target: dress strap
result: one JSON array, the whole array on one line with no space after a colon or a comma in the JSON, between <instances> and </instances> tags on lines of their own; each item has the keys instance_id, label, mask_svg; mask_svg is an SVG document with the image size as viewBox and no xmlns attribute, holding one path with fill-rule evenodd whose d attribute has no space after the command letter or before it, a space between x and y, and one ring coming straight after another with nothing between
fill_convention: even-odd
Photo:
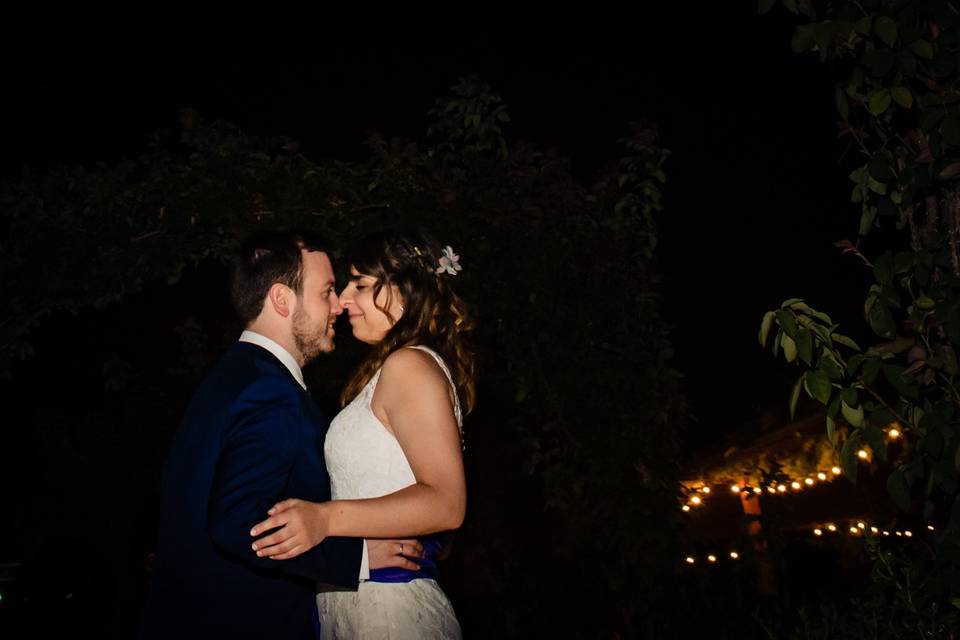
<instances>
[{"instance_id":1,"label":"dress strap","mask_svg":"<svg viewBox=\"0 0 960 640\"><path fill-rule=\"evenodd\" d=\"M422 345L412 345L408 348L418 349L431 355L440 367L446 376L453 392L454 406L455 416L462 435L462 429L463 423L460 403L456 388L450 371L446 364L440 355L430 348Z\"/></svg>"}]
</instances>

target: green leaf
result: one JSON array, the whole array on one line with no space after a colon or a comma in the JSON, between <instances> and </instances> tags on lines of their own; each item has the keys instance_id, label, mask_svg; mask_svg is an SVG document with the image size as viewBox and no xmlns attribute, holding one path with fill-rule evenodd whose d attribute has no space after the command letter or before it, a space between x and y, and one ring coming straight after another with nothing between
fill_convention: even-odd
<instances>
[{"instance_id":1,"label":"green leaf","mask_svg":"<svg viewBox=\"0 0 960 640\"><path fill-rule=\"evenodd\" d=\"M871 16L865 16L857 21L854 25L854 30L859 34L864 36L869 35L870 31L871 23Z\"/></svg>"},{"instance_id":2,"label":"green leaf","mask_svg":"<svg viewBox=\"0 0 960 640\"><path fill-rule=\"evenodd\" d=\"M894 276L894 262L892 254L888 252L878 257L874 263L874 275L878 282L885 285L892 285Z\"/></svg>"},{"instance_id":3,"label":"green leaf","mask_svg":"<svg viewBox=\"0 0 960 640\"><path fill-rule=\"evenodd\" d=\"M906 512L910 510L910 488L906 478L901 467L893 471L889 476L887 480L887 490L897 507Z\"/></svg>"},{"instance_id":4,"label":"green leaf","mask_svg":"<svg viewBox=\"0 0 960 640\"><path fill-rule=\"evenodd\" d=\"M788 407L789 407L789 411L790 419L793 420L796 408L799 398L802 386L803 376L799 376L792 389Z\"/></svg>"},{"instance_id":5,"label":"green leaf","mask_svg":"<svg viewBox=\"0 0 960 640\"><path fill-rule=\"evenodd\" d=\"M796 336L797 328L795 316L792 311L786 309L782 309L776 313L776 317L779 324L788 336L792 337Z\"/></svg>"},{"instance_id":6,"label":"green leaf","mask_svg":"<svg viewBox=\"0 0 960 640\"><path fill-rule=\"evenodd\" d=\"M804 301L800 298L791 298L784 301L781 305L781 309L784 309L798 303L802 303Z\"/></svg>"},{"instance_id":7,"label":"green leaf","mask_svg":"<svg viewBox=\"0 0 960 640\"><path fill-rule=\"evenodd\" d=\"M841 401L845 403L850 406L857 406L859 403L857 390L851 386L846 388L842 389L840 393Z\"/></svg>"},{"instance_id":8,"label":"green leaf","mask_svg":"<svg viewBox=\"0 0 960 640\"><path fill-rule=\"evenodd\" d=\"M865 360L862 369L862 374L863 380L866 384L871 385L873 384L881 370L882 362L880 358L876 357L870 357Z\"/></svg>"},{"instance_id":9,"label":"green leaf","mask_svg":"<svg viewBox=\"0 0 960 640\"><path fill-rule=\"evenodd\" d=\"M894 101L900 106L906 109L911 108L913 103L913 96L910 90L905 87L893 87L891 90L891 94Z\"/></svg>"},{"instance_id":10,"label":"green leaf","mask_svg":"<svg viewBox=\"0 0 960 640\"><path fill-rule=\"evenodd\" d=\"M844 91L838 87L835 91L835 105L840 116L843 121L849 120L849 105L847 97Z\"/></svg>"},{"instance_id":11,"label":"green leaf","mask_svg":"<svg viewBox=\"0 0 960 640\"><path fill-rule=\"evenodd\" d=\"M770 311L766 313L765 312L761 325L758 336L759 341L761 346L765 346L771 328L776 314L772 311Z\"/></svg>"},{"instance_id":12,"label":"green leaf","mask_svg":"<svg viewBox=\"0 0 960 640\"><path fill-rule=\"evenodd\" d=\"M871 176L868 176L867 182L867 186L869 190L879 195L885 195L887 192L887 188L886 184L878 181Z\"/></svg>"},{"instance_id":13,"label":"green leaf","mask_svg":"<svg viewBox=\"0 0 960 640\"><path fill-rule=\"evenodd\" d=\"M881 337L891 339L895 337L895 323L891 312L886 306L878 302L872 306L868 315L868 321L873 331Z\"/></svg>"},{"instance_id":14,"label":"green leaf","mask_svg":"<svg viewBox=\"0 0 960 640\"><path fill-rule=\"evenodd\" d=\"M840 411L840 406L841 400L839 395L834 395L831 401L827 406L827 415L836 421L839 417Z\"/></svg>"},{"instance_id":15,"label":"green leaf","mask_svg":"<svg viewBox=\"0 0 960 640\"><path fill-rule=\"evenodd\" d=\"M886 460L887 455L885 433L878 427L870 425L864 428L862 432L863 439L867 442L874 454L882 460Z\"/></svg>"},{"instance_id":16,"label":"green leaf","mask_svg":"<svg viewBox=\"0 0 960 640\"><path fill-rule=\"evenodd\" d=\"M830 380L840 381L843 377L843 369L833 358L828 349L824 348L821 353L821 358L818 364L818 370L825 374Z\"/></svg>"},{"instance_id":17,"label":"green leaf","mask_svg":"<svg viewBox=\"0 0 960 640\"><path fill-rule=\"evenodd\" d=\"M827 415L826 418L827 434L830 441L832 445L836 446L837 438L836 423L834 419Z\"/></svg>"},{"instance_id":18,"label":"green leaf","mask_svg":"<svg viewBox=\"0 0 960 640\"><path fill-rule=\"evenodd\" d=\"M894 259L894 270L896 274L904 274L909 272L914 266L916 262L915 254L911 252L904 252L906 251L897 253Z\"/></svg>"},{"instance_id":19,"label":"green leaf","mask_svg":"<svg viewBox=\"0 0 960 640\"><path fill-rule=\"evenodd\" d=\"M861 348L857 344L857 343L848 337L843 335L834 333L831 337L836 342L847 347L852 349L856 351L861 351Z\"/></svg>"},{"instance_id":20,"label":"green leaf","mask_svg":"<svg viewBox=\"0 0 960 640\"><path fill-rule=\"evenodd\" d=\"M925 295L922 295L917 298L915 303L917 308L924 311L928 311L933 309L936 305L934 300Z\"/></svg>"},{"instance_id":21,"label":"green leaf","mask_svg":"<svg viewBox=\"0 0 960 640\"><path fill-rule=\"evenodd\" d=\"M866 357L858 353L850 357L847 362L847 373L852 376L855 376L862 363L863 363Z\"/></svg>"},{"instance_id":22,"label":"green leaf","mask_svg":"<svg viewBox=\"0 0 960 640\"><path fill-rule=\"evenodd\" d=\"M781 344L784 354L785 359L789 362L793 362L797 356L797 344L789 335L785 334L782 337Z\"/></svg>"},{"instance_id":23,"label":"green leaf","mask_svg":"<svg viewBox=\"0 0 960 640\"><path fill-rule=\"evenodd\" d=\"M903 396L909 399L914 399L918 397L919 389L919 384L917 380L908 374L904 375L904 367L899 365L883 365L882 369L885 377L896 390Z\"/></svg>"},{"instance_id":24,"label":"green leaf","mask_svg":"<svg viewBox=\"0 0 960 640\"><path fill-rule=\"evenodd\" d=\"M820 312L814 311L811 315L815 318L828 325L832 325L832 320L827 314Z\"/></svg>"},{"instance_id":25,"label":"green leaf","mask_svg":"<svg viewBox=\"0 0 960 640\"><path fill-rule=\"evenodd\" d=\"M844 474L851 482L856 483L859 463L857 453L860 447L861 442L860 437L860 431L857 429L852 432L843 445L840 456L842 469Z\"/></svg>"},{"instance_id":26,"label":"green leaf","mask_svg":"<svg viewBox=\"0 0 960 640\"><path fill-rule=\"evenodd\" d=\"M798 330L796 342L799 358L808 365L813 365L813 339L809 330L802 328Z\"/></svg>"},{"instance_id":27,"label":"green leaf","mask_svg":"<svg viewBox=\"0 0 960 640\"><path fill-rule=\"evenodd\" d=\"M874 20L873 26L875 34L888 46L892 47L896 42L898 35L898 30L897 23L891 18L887 16L880 16Z\"/></svg>"},{"instance_id":28,"label":"green leaf","mask_svg":"<svg viewBox=\"0 0 960 640\"><path fill-rule=\"evenodd\" d=\"M948 165L941 170L936 176L940 179L947 180L955 177L960 174L960 162L955 162Z\"/></svg>"},{"instance_id":29,"label":"green leaf","mask_svg":"<svg viewBox=\"0 0 960 640\"><path fill-rule=\"evenodd\" d=\"M864 206L860 221L859 229L858 231L861 236L864 236L869 234L874 225L874 221L877 213L876 207Z\"/></svg>"},{"instance_id":30,"label":"green leaf","mask_svg":"<svg viewBox=\"0 0 960 640\"><path fill-rule=\"evenodd\" d=\"M913 53L919 57L929 60L933 59L934 54L932 45L930 42L921 39L912 43L910 48Z\"/></svg>"},{"instance_id":31,"label":"green leaf","mask_svg":"<svg viewBox=\"0 0 960 640\"><path fill-rule=\"evenodd\" d=\"M864 422L864 414L862 406L858 406L854 408L849 405L843 400L841 403L841 412L845 420L852 426L857 427L861 427Z\"/></svg>"},{"instance_id":32,"label":"green leaf","mask_svg":"<svg viewBox=\"0 0 960 640\"><path fill-rule=\"evenodd\" d=\"M812 370L806 372L803 377L805 389L809 395L825 405L829 402L833 388L828 376L819 370Z\"/></svg>"},{"instance_id":33,"label":"green leaf","mask_svg":"<svg viewBox=\"0 0 960 640\"><path fill-rule=\"evenodd\" d=\"M890 91L886 89L882 89L871 94L868 101L868 111L874 116L881 116L889 107L892 100L892 95Z\"/></svg>"}]
</instances>

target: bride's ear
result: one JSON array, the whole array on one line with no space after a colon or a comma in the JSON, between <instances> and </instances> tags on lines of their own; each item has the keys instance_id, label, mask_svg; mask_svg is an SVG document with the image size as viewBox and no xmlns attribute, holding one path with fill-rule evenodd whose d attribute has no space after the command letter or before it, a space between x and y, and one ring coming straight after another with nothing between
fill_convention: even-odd
<instances>
[{"instance_id":1,"label":"bride's ear","mask_svg":"<svg viewBox=\"0 0 960 640\"><path fill-rule=\"evenodd\" d=\"M277 315L286 318L291 314L294 309L296 296L290 288L280 283L275 283L270 288L267 295L266 304L270 306Z\"/></svg>"}]
</instances>

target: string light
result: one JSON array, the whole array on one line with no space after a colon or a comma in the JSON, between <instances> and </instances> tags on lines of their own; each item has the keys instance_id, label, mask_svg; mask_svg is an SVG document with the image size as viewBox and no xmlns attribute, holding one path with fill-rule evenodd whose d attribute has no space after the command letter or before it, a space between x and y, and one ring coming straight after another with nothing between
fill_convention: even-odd
<instances>
[{"instance_id":1,"label":"string light","mask_svg":"<svg viewBox=\"0 0 960 640\"><path fill-rule=\"evenodd\" d=\"M800 483L796 481L793 481L791 484L791 488L795 490L799 490L801 487Z\"/></svg>"},{"instance_id":2,"label":"string light","mask_svg":"<svg viewBox=\"0 0 960 640\"><path fill-rule=\"evenodd\" d=\"M902 536L902 533L899 531L895 531L895 534L898 536Z\"/></svg>"},{"instance_id":3,"label":"string light","mask_svg":"<svg viewBox=\"0 0 960 640\"><path fill-rule=\"evenodd\" d=\"M811 486L814 484L814 480L811 478L806 478L804 481L804 482L807 486Z\"/></svg>"},{"instance_id":4,"label":"string light","mask_svg":"<svg viewBox=\"0 0 960 640\"><path fill-rule=\"evenodd\" d=\"M826 527L829 531L834 532L838 531L837 530L837 526L831 523L829 524L827 524Z\"/></svg>"},{"instance_id":5,"label":"string light","mask_svg":"<svg viewBox=\"0 0 960 640\"><path fill-rule=\"evenodd\" d=\"M880 530L876 527L874 526L871 526L871 531L873 534L877 534L879 531Z\"/></svg>"},{"instance_id":6,"label":"string light","mask_svg":"<svg viewBox=\"0 0 960 640\"><path fill-rule=\"evenodd\" d=\"M741 489L739 485L735 484L731 486L731 492L736 493L740 493Z\"/></svg>"},{"instance_id":7,"label":"string light","mask_svg":"<svg viewBox=\"0 0 960 640\"><path fill-rule=\"evenodd\" d=\"M890 536L889 531L884 530L882 533L885 536Z\"/></svg>"},{"instance_id":8,"label":"string light","mask_svg":"<svg viewBox=\"0 0 960 640\"><path fill-rule=\"evenodd\" d=\"M712 563L716 562L717 559L715 555L711 554L707 556L708 561Z\"/></svg>"},{"instance_id":9,"label":"string light","mask_svg":"<svg viewBox=\"0 0 960 640\"><path fill-rule=\"evenodd\" d=\"M820 472L817 474L817 478L822 481L825 481L827 478L826 474L822 472Z\"/></svg>"},{"instance_id":10,"label":"string light","mask_svg":"<svg viewBox=\"0 0 960 640\"><path fill-rule=\"evenodd\" d=\"M708 494L712 491L711 490L710 487L706 486L704 486L701 490L703 493Z\"/></svg>"},{"instance_id":11,"label":"string light","mask_svg":"<svg viewBox=\"0 0 960 640\"><path fill-rule=\"evenodd\" d=\"M692 564L691 565L695 563L695 559L691 556L687 556L685 560L688 564Z\"/></svg>"},{"instance_id":12,"label":"string light","mask_svg":"<svg viewBox=\"0 0 960 640\"><path fill-rule=\"evenodd\" d=\"M758 488L754 488L753 490L754 494L756 494L758 495L762 493L762 489Z\"/></svg>"},{"instance_id":13,"label":"string light","mask_svg":"<svg viewBox=\"0 0 960 640\"><path fill-rule=\"evenodd\" d=\"M904 532L904 536L908 537L912 537L912 532L908 530L907 530L905 531Z\"/></svg>"},{"instance_id":14,"label":"string light","mask_svg":"<svg viewBox=\"0 0 960 640\"><path fill-rule=\"evenodd\" d=\"M688 505L684 505L683 504L682 509L685 512L689 512L691 509L692 508Z\"/></svg>"},{"instance_id":15,"label":"string light","mask_svg":"<svg viewBox=\"0 0 960 640\"><path fill-rule=\"evenodd\" d=\"M897 438L901 435L898 429L894 428L891 428L888 432L888 437L892 439L896 439Z\"/></svg>"},{"instance_id":16,"label":"string light","mask_svg":"<svg viewBox=\"0 0 960 640\"><path fill-rule=\"evenodd\" d=\"M836 466L831 467L831 471L834 475L838 475L842 472L841 471L840 467Z\"/></svg>"},{"instance_id":17,"label":"string light","mask_svg":"<svg viewBox=\"0 0 960 640\"><path fill-rule=\"evenodd\" d=\"M771 487L767 487L767 491L772 494L775 494L777 490L776 489L774 486L769 486Z\"/></svg>"},{"instance_id":18,"label":"string light","mask_svg":"<svg viewBox=\"0 0 960 640\"><path fill-rule=\"evenodd\" d=\"M859 529L857 527L851 526L849 529L850 533L856 535L859 533Z\"/></svg>"},{"instance_id":19,"label":"string light","mask_svg":"<svg viewBox=\"0 0 960 640\"><path fill-rule=\"evenodd\" d=\"M700 505L702 502L701 498L698 496L693 496L690 501L693 505Z\"/></svg>"},{"instance_id":20,"label":"string light","mask_svg":"<svg viewBox=\"0 0 960 640\"><path fill-rule=\"evenodd\" d=\"M865 523L861 521L857 522L857 527L862 530L864 530L866 527Z\"/></svg>"},{"instance_id":21,"label":"string light","mask_svg":"<svg viewBox=\"0 0 960 640\"><path fill-rule=\"evenodd\" d=\"M857 453L858 457L863 460L867 460L869 456L868 452L864 449L860 449Z\"/></svg>"},{"instance_id":22,"label":"string light","mask_svg":"<svg viewBox=\"0 0 960 640\"><path fill-rule=\"evenodd\" d=\"M822 536L823 533L821 529L819 528L815 528L814 531L813 531L816 536Z\"/></svg>"},{"instance_id":23,"label":"string light","mask_svg":"<svg viewBox=\"0 0 960 640\"><path fill-rule=\"evenodd\" d=\"M933 525L927 525L928 530L932 531L936 530L935 529Z\"/></svg>"},{"instance_id":24,"label":"string light","mask_svg":"<svg viewBox=\"0 0 960 640\"><path fill-rule=\"evenodd\" d=\"M739 559L739 555L738 552L734 551L731 551L729 555L730 555L730 558L735 560Z\"/></svg>"},{"instance_id":25,"label":"string light","mask_svg":"<svg viewBox=\"0 0 960 640\"><path fill-rule=\"evenodd\" d=\"M786 492L787 489L785 485L781 484L777 486L777 491L781 493Z\"/></svg>"}]
</instances>

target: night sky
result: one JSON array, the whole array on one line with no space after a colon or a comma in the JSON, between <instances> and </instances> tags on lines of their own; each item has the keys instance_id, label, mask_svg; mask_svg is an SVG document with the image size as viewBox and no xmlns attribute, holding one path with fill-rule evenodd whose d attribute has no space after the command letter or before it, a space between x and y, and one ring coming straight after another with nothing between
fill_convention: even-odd
<instances>
[{"instance_id":1,"label":"night sky","mask_svg":"<svg viewBox=\"0 0 960 640\"><path fill-rule=\"evenodd\" d=\"M561 149L585 183L620 153L616 143L634 119L657 122L664 147L671 149L660 242L663 303L694 420L686 435L693 448L714 445L724 433L786 403L791 371L759 350L755 336L762 312L788 297L801 296L846 324L857 322L862 296L856 261L839 255L832 242L856 234L858 216L845 178L857 157L836 136L830 75L813 56L797 56L789 50L791 23L788 15L756 16L754 3L707 8L678 3L676 8L553 24L518 25L501 16L487 26L462 24L374 27L338 20L296 33L284 30L193 32L85 34L4 43L6 111L2 124L4 173L25 165L40 169L63 163L110 162L142 152L148 131L176 126L179 108L196 107L207 120L224 119L255 135L289 135L311 160L363 158L365 134L373 129L388 136L423 137L427 110L459 75L478 74L503 97L512 117L507 136ZM470 247L462 246L464 261L469 263Z\"/></svg>"}]
</instances>

